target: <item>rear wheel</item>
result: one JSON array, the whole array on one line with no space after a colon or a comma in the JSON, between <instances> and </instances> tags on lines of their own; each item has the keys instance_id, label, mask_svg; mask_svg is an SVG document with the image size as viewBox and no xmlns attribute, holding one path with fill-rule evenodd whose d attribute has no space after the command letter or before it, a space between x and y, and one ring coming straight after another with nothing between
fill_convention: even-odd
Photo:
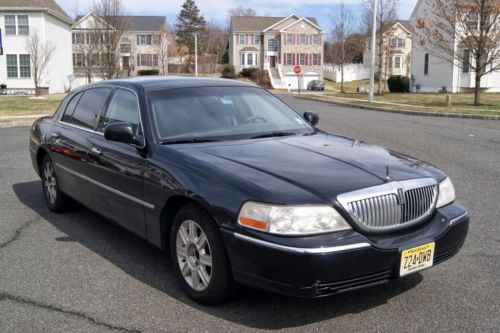
<instances>
[{"instance_id":1,"label":"rear wheel","mask_svg":"<svg viewBox=\"0 0 500 333\"><path fill-rule=\"evenodd\" d=\"M55 171L54 166L49 156L47 154L42 161L41 175L43 190L45 201L50 211L57 212L61 212L68 208L71 204L70 200L60 189L58 179Z\"/></svg>"},{"instance_id":2,"label":"rear wheel","mask_svg":"<svg viewBox=\"0 0 500 333\"><path fill-rule=\"evenodd\" d=\"M211 217L201 208L192 204L188 204L180 209L176 216L172 225L170 241L171 256L175 273L183 288L189 297L202 304L218 304L231 296L235 289L228 258L217 226Z\"/></svg>"}]
</instances>

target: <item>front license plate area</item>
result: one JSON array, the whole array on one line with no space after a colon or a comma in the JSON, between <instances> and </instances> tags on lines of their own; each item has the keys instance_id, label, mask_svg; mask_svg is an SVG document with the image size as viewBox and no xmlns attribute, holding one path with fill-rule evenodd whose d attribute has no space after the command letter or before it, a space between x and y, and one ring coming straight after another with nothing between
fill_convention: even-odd
<instances>
[{"instance_id":1,"label":"front license plate area","mask_svg":"<svg viewBox=\"0 0 500 333\"><path fill-rule=\"evenodd\" d=\"M427 244L421 245L413 248L407 249L402 251L401 256L400 272L399 274L401 277L410 274L414 273L433 266L435 243L433 242Z\"/></svg>"}]
</instances>

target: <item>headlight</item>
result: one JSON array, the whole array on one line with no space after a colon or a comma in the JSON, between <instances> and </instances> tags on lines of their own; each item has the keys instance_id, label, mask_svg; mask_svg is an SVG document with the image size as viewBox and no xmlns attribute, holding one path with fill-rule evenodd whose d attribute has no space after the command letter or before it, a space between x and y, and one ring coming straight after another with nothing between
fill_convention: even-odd
<instances>
[{"instance_id":1,"label":"headlight","mask_svg":"<svg viewBox=\"0 0 500 333\"><path fill-rule=\"evenodd\" d=\"M248 202L243 205L240 211L238 218L238 223L242 226L274 234L293 235L316 234L347 230L352 228L334 208L327 206L281 206L269 205L252 202Z\"/></svg>"},{"instance_id":2,"label":"headlight","mask_svg":"<svg viewBox=\"0 0 500 333\"><path fill-rule=\"evenodd\" d=\"M442 181L439 185L439 195L436 207L439 208L447 205L451 203L455 200L455 192L454 187L450 179L450 178L447 177L446 179Z\"/></svg>"}]
</instances>

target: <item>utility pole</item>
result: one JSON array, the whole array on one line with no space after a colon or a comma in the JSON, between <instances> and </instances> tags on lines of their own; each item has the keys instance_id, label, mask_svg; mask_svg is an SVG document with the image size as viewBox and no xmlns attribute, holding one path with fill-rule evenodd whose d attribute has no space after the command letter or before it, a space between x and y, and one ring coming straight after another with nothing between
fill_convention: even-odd
<instances>
[{"instance_id":1,"label":"utility pole","mask_svg":"<svg viewBox=\"0 0 500 333\"><path fill-rule=\"evenodd\" d=\"M195 45L195 76L198 76L198 55L197 38L197 32L194 32L193 35L194 35Z\"/></svg>"},{"instance_id":2,"label":"utility pole","mask_svg":"<svg viewBox=\"0 0 500 333\"><path fill-rule=\"evenodd\" d=\"M377 19L377 0L372 0L373 5L372 28L371 51L371 57L370 74L369 97L369 103L373 103L374 95L374 81L376 54L376 41ZM381 75L381 73L378 74Z\"/></svg>"}]
</instances>

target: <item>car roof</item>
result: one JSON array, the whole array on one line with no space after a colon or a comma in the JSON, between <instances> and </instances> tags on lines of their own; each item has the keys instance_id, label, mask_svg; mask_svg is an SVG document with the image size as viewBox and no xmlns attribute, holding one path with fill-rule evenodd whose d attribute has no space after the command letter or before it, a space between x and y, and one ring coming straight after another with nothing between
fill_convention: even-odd
<instances>
[{"instance_id":1,"label":"car roof","mask_svg":"<svg viewBox=\"0 0 500 333\"><path fill-rule=\"evenodd\" d=\"M256 85L236 80L215 78L182 76L141 76L132 78L107 80L90 84L82 87L83 89L93 87L113 85L132 88L141 89L145 91L149 91L171 89L197 87L259 87Z\"/></svg>"}]
</instances>

